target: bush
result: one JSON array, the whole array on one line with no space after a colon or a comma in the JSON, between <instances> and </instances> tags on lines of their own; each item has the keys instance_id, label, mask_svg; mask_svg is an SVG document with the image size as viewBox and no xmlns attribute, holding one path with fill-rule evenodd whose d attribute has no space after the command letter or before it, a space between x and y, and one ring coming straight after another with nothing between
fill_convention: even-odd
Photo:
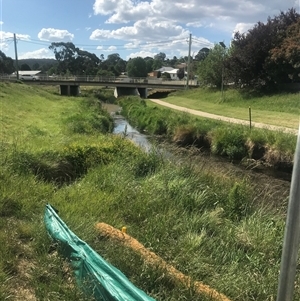
<instances>
[{"instance_id":1,"label":"bush","mask_svg":"<svg viewBox=\"0 0 300 301\"><path fill-rule=\"evenodd\" d=\"M225 210L230 218L233 220L239 220L247 214L250 207L250 194L249 187L246 181L241 181L243 182L236 182L230 190L228 196L228 198L226 204L224 204Z\"/></svg>"},{"instance_id":2,"label":"bush","mask_svg":"<svg viewBox=\"0 0 300 301\"><path fill-rule=\"evenodd\" d=\"M245 145L246 143L246 138L245 133L241 127L224 127L220 128L216 128L210 132L211 144L211 149L213 154L219 154L217 155L227 156L231 159L241 159L247 154L247 150Z\"/></svg>"},{"instance_id":3,"label":"bush","mask_svg":"<svg viewBox=\"0 0 300 301\"><path fill-rule=\"evenodd\" d=\"M107 116L99 115L95 113L91 113L89 114L76 114L68 117L65 121L66 127L68 132L76 134L92 134L96 132L100 133L104 133L111 132L113 128L113 123Z\"/></svg>"},{"instance_id":4,"label":"bush","mask_svg":"<svg viewBox=\"0 0 300 301\"><path fill-rule=\"evenodd\" d=\"M113 144L101 145L87 145L71 144L58 151L51 150L47 151L43 151L36 153L25 152L23 151L14 153L10 159L12 163L13 170L22 173L32 173L39 179L46 182L51 182L60 185L72 182L86 173L88 169L101 164L107 164L112 158L112 154L114 153Z\"/></svg>"}]
</instances>

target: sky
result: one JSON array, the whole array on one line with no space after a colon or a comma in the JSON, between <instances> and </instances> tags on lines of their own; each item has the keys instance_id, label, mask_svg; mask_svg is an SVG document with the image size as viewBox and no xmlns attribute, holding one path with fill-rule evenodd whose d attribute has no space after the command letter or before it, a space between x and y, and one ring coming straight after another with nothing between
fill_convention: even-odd
<instances>
[{"instance_id":1,"label":"sky","mask_svg":"<svg viewBox=\"0 0 300 301\"><path fill-rule=\"evenodd\" d=\"M48 48L52 42L71 42L81 49L94 53L99 57L102 53L106 59L109 54L117 53L125 60L139 56L144 57L148 56L152 57L160 52L164 52L168 58L187 56L189 49L189 40L191 36L191 56L195 56L202 47L210 47L222 41L226 46L230 45L234 32L238 31L244 33L259 21L266 23L268 16L272 17L293 7L300 13L300 0L156 0L36 0L0 0L0 50L10 57L15 58L14 35L16 34L18 59L33 58L54 58L54 54Z\"/></svg>"}]
</instances>

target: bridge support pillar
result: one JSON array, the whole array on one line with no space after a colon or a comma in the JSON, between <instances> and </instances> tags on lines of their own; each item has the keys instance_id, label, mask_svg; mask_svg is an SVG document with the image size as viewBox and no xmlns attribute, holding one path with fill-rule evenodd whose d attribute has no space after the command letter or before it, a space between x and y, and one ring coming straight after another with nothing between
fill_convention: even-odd
<instances>
[{"instance_id":1,"label":"bridge support pillar","mask_svg":"<svg viewBox=\"0 0 300 301\"><path fill-rule=\"evenodd\" d=\"M146 99L148 96L147 92L147 88L138 88L138 90L140 97Z\"/></svg>"},{"instance_id":2,"label":"bridge support pillar","mask_svg":"<svg viewBox=\"0 0 300 301\"><path fill-rule=\"evenodd\" d=\"M147 88L143 88L125 87L116 87L114 91L114 96L117 98L122 96L126 96L131 95L139 96L142 98L147 98Z\"/></svg>"},{"instance_id":3,"label":"bridge support pillar","mask_svg":"<svg viewBox=\"0 0 300 301\"><path fill-rule=\"evenodd\" d=\"M79 94L79 87L81 86L77 85L60 85L60 93L61 95L70 96L78 96Z\"/></svg>"}]
</instances>

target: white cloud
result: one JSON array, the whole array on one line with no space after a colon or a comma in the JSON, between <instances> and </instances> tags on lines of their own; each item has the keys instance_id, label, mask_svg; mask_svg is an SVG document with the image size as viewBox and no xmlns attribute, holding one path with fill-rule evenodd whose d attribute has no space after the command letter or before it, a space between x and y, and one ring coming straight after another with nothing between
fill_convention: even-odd
<instances>
[{"instance_id":1,"label":"white cloud","mask_svg":"<svg viewBox=\"0 0 300 301\"><path fill-rule=\"evenodd\" d=\"M3 42L0 41L0 50L3 51L7 51L9 49L9 45L7 43Z\"/></svg>"},{"instance_id":2,"label":"white cloud","mask_svg":"<svg viewBox=\"0 0 300 301\"><path fill-rule=\"evenodd\" d=\"M74 36L75 35L71 33L66 30L63 30L51 28L43 28L38 34L38 38L41 40L45 41L58 42L69 42L73 40Z\"/></svg>"},{"instance_id":3,"label":"white cloud","mask_svg":"<svg viewBox=\"0 0 300 301\"><path fill-rule=\"evenodd\" d=\"M152 52L141 50L141 51L134 53L132 53L126 57L126 60L129 60L130 58L141 57L143 58L148 57L153 57L158 53L156 52Z\"/></svg>"},{"instance_id":4,"label":"white cloud","mask_svg":"<svg viewBox=\"0 0 300 301\"><path fill-rule=\"evenodd\" d=\"M0 21L0 25L3 25L5 23L2 21Z\"/></svg>"},{"instance_id":5,"label":"white cloud","mask_svg":"<svg viewBox=\"0 0 300 301\"><path fill-rule=\"evenodd\" d=\"M88 31L92 28L90 27L85 27L85 30Z\"/></svg>"},{"instance_id":6,"label":"white cloud","mask_svg":"<svg viewBox=\"0 0 300 301\"><path fill-rule=\"evenodd\" d=\"M237 23L233 31L232 35L233 37L235 33L238 32L242 34L247 32L249 29L253 28L254 24L255 23Z\"/></svg>"},{"instance_id":7,"label":"white cloud","mask_svg":"<svg viewBox=\"0 0 300 301\"><path fill-rule=\"evenodd\" d=\"M191 27L197 27L195 28L203 27L203 25L200 21L196 21L194 22L190 22L186 24L186 26Z\"/></svg>"},{"instance_id":8,"label":"white cloud","mask_svg":"<svg viewBox=\"0 0 300 301\"><path fill-rule=\"evenodd\" d=\"M265 1L257 0L187 0L184 2L181 0L95 0L93 7L94 15L100 15L107 16L106 23L112 23L116 24L121 23L137 22L149 19L156 23L165 22L182 26L185 24L189 27L205 27L211 25L214 19L213 26L221 31L225 31L230 34L237 23L255 23L260 20L265 21L268 16L272 16L291 7L295 6L295 0L263 0Z\"/></svg>"},{"instance_id":9,"label":"white cloud","mask_svg":"<svg viewBox=\"0 0 300 301\"><path fill-rule=\"evenodd\" d=\"M193 36L197 38L197 42L193 40L192 50L197 51L204 47L212 47L215 39L220 40L227 38L227 44L232 37L232 33L238 30L244 32L251 28L258 21L266 22L268 16L278 15L281 11L285 11L289 8L295 6L295 0L225 0L185 0L187 1L178 0L94 0L93 11L95 16L101 15L105 18L104 25L100 28L93 31L90 36L90 40L119 40L126 41L125 49L136 49L141 52L146 51L150 52L157 51L162 51L169 55L187 54L187 46L185 41L188 37L189 33L194 31ZM200 36L198 28L205 34L206 39ZM115 24L111 31L105 24L109 24ZM154 45L154 41L165 41L161 44ZM178 40L182 41L179 43L173 43Z\"/></svg>"},{"instance_id":10,"label":"white cloud","mask_svg":"<svg viewBox=\"0 0 300 301\"><path fill-rule=\"evenodd\" d=\"M116 50L118 48L115 46L109 46L108 48L103 50L103 51L107 52L111 52Z\"/></svg>"},{"instance_id":11,"label":"white cloud","mask_svg":"<svg viewBox=\"0 0 300 301\"><path fill-rule=\"evenodd\" d=\"M15 38L14 37L14 33L8 32L0 31L0 36L2 40L11 39ZM16 37L18 39L24 40L28 40L30 39L30 35L22 34L18 34L17 32Z\"/></svg>"},{"instance_id":12,"label":"white cloud","mask_svg":"<svg viewBox=\"0 0 300 301\"><path fill-rule=\"evenodd\" d=\"M19 56L19 59L38 58L50 58L54 59L55 58L53 52L46 48L42 48L34 51L23 53L22 52Z\"/></svg>"},{"instance_id":13,"label":"white cloud","mask_svg":"<svg viewBox=\"0 0 300 301\"><path fill-rule=\"evenodd\" d=\"M97 49L98 50L102 50L104 52L109 52L117 50L117 47L115 46L103 47L105 46L97 46L96 50Z\"/></svg>"},{"instance_id":14,"label":"white cloud","mask_svg":"<svg viewBox=\"0 0 300 301\"><path fill-rule=\"evenodd\" d=\"M121 27L115 30L96 29L92 33L90 37L91 40L114 39L118 39L130 41L147 40L149 41L154 40L163 40L167 39L180 38L188 36L188 31L181 26L166 21L162 21L158 22L153 18L149 18L137 21L131 26L127 26Z\"/></svg>"}]
</instances>

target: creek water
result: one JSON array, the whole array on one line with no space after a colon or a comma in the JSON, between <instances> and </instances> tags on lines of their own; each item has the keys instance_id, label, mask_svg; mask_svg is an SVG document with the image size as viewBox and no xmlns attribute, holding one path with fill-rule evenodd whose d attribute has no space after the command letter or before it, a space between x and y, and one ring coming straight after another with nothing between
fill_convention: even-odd
<instances>
[{"instance_id":1,"label":"creek water","mask_svg":"<svg viewBox=\"0 0 300 301\"><path fill-rule=\"evenodd\" d=\"M273 205L277 208L286 208L289 194L290 184L290 174L280 173L275 171L259 170L248 168L246 168L238 162L233 162L218 156L214 156L207 152L199 151L194 152L193 154L188 150L181 148L181 151L178 151L179 148L164 144L163 146L159 147L159 152L163 152L167 158L172 158L172 161L185 161L206 172L214 173L218 176L235 178L236 179L247 179L250 183L256 193L257 197L256 201L260 203L260 199L268 203L273 207ZM150 137L141 133L129 124L127 120L120 114L121 110L119 106L112 104L103 104L103 107L114 117L115 125L113 133L123 135L138 145L148 153L154 146L150 141ZM157 151L158 147L156 145L155 150Z\"/></svg>"},{"instance_id":2,"label":"creek water","mask_svg":"<svg viewBox=\"0 0 300 301\"><path fill-rule=\"evenodd\" d=\"M125 136L129 139L131 140L138 145L147 152L149 152L150 151L152 146L146 136L138 132L138 130L133 127L129 124L125 118L120 115L115 115L114 117L115 125L113 133L116 134L120 134Z\"/></svg>"}]
</instances>

